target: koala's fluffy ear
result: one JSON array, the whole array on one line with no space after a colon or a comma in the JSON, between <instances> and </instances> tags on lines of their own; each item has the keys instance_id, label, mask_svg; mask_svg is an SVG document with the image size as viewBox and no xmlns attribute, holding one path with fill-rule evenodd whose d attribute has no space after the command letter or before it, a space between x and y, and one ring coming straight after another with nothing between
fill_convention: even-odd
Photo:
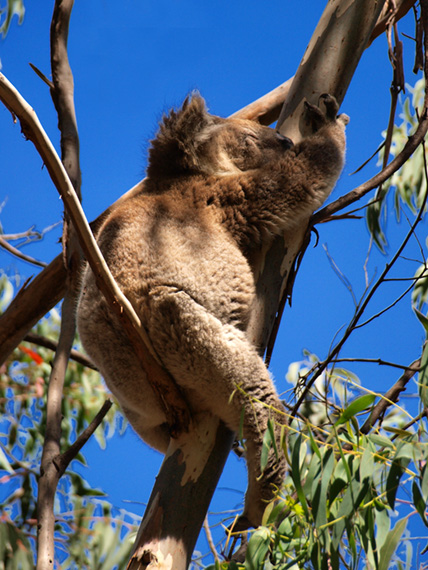
<instances>
[{"instance_id":1,"label":"koala's fluffy ear","mask_svg":"<svg viewBox=\"0 0 428 570\"><path fill-rule=\"evenodd\" d=\"M197 149L210 126L215 124L218 119L208 114L204 99L198 94L194 94L185 100L181 108L177 111L172 110L163 119L156 137L151 143L149 154L149 165L147 171L149 178L162 176L176 175L182 172L198 171L198 160Z\"/></svg>"}]
</instances>

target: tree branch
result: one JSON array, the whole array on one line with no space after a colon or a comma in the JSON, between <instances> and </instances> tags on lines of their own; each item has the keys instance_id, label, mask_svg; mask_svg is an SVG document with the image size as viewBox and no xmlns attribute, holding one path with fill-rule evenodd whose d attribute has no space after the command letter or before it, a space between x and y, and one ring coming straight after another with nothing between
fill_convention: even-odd
<instances>
[{"instance_id":1,"label":"tree branch","mask_svg":"<svg viewBox=\"0 0 428 570\"><path fill-rule=\"evenodd\" d=\"M58 342L43 336L37 334L32 332L28 332L23 339L25 341L51 350L55 352L58 348ZM81 353L76 350L72 349L70 353L70 358L75 361L84 366L92 369L97 370L96 366L94 364L88 357Z\"/></svg>"},{"instance_id":2,"label":"tree branch","mask_svg":"<svg viewBox=\"0 0 428 570\"><path fill-rule=\"evenodd\" d=\"M10 244L0 235L0 246L6 250L13 255L27 262L37 266L45 268L48 264L44 262L39 261L23 253L18 249Z\"/></svg>"},{"instance_id":3,"label":"tree branch","mask_svg":"<svg viewBox=\"0 0 428 570\"><path fill-rule=\"evenodd\" d=\"M54 503L57 485L61 474L56 467L54 461L60 454L63 386L69 355L75 335L75 328L74 323L75 303L73 297L66 294L62 307L62 314L61 331L59 345L54 360L48 386L46 414L46 426L38 485L37 508L37 570L49 570L54 568Z\"/></svg>"},{"instance_id":4,"label":"tree branch","mask_svg":"<svg viewBox=\"0 0 428 570\"><path fill-rule=\"evenodd\" d=\"M311 378L307 383L290 415L294 416L303 402L309 390L316 380L324 371L333 358L338 354L351 333L355 328L364 312L369 302L401 254L404 248L413 234L422 217L427 201L428 196L426 192L424 199L417 216L409 231L390 262L385 267L381 274L357 309L345 332L340 340L331 351L328 358L321 364ZM418 141L423 144L423 136L428 128L428 83L425 87L425 95L424 104L418 128L415 134L406 143L405 148L412 147ZM424 32L424 73L426 79L428 76L428 0L420 0L422 21ZM425 178L428 179L428 175L426 161L424 152ZM397 156L383 172L389 168L398 158ZM373 178L380 177L381 173Z\"/></svg>"},{"instance_id":5,"label":"tree branch","mask_svg":"<svg viewBox=\"0 0 428 570\"><path fill-rule=\"evenodd\" d=\"M386 411L392 404L398 401L400 393L404 391L408 382L420 368L421 360L417 359L408 367L399 379L381 398L372 410L368 418L360 429L360 433L368 434L376 422L383 418Z\"/></svg>"},{"instance_id":6,"label":"tree branch","mask_svg":"<svg viewBox=\"0 0 428 570\"><path fill-rule=\"evenodd\" d=\"M50 38L52 81L51 95L58 117L58 126L61 136L61 158L76 193L81 200L81 175L79 157L79 141L74 101L74 85L73 76L69 62L67 47L69 24L74 0L56 0L51 23Z\"/></svg>"},{"instance_id":7,"label":"tree branch","mask_svg":"<svg viewBox=\"0 0 428 570\"><path fill-rule=\"evenodd\" d=\"M76 308L79 286L79 270L81 263L81 251L76 240L69 240L70 221L66 210L64 217L62 242L64 254L64 261L68 270L67 288L62 307L61 327L58 345L49 379L46 410L46 425L38 484L37 509L37 570L49 570L54 568L55 552L54 536L55 524L54 504L58 481L63 473L54 462L61 452L61 427L63 390L67 366L76 332ZM53 83L51 94L57 113L59 123L62 165L67 178L71 179L70 185L80 197L81 177L79 159L79 143L75 113L73 79L67 53L68 28L74 0L55 0L50 32L51 50L51 64Z\"/></svg>"},{"instance_id":8,"label":"tree branch","mask_svg":"<svg viewBox=\"0 0 428 570\"><path fill-rule=\"evenodd\" d=\"M66 286L66 272L60 254L41 272L32 280L25 283L0 318L0 363L3 363L13 350L19 344L30 329L53 307L64 297Z\"/></svg>"},{"instance_id":9,"label":"tree branch","mask_svg":"<svg viewBox=\"0 0 428 570\"><path fill-rule=\"evenodd\" d=\"M55 465L58 470L58 478L60 478L65 472L70 463L76 456L95 431L111 408L113 404L112 400L107 399L99 411L84 431L80 434L76 440L65 452L54 458Z\"/></svg>"}]
</instances>

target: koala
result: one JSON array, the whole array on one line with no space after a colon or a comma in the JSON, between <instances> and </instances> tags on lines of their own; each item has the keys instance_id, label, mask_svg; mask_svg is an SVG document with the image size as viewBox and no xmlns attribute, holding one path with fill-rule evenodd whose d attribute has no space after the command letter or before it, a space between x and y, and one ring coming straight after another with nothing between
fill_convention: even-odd
<instances>
[{"instance_id":1,"label":"koala","mask_svg":"<svg viewBox=\"0 0 428 570\"><path fill-rule=\"evenodd\" d=\"M314 133L296 145L272 129L248 120L219 118L208 113L203 98L196 93L162 119L156 138L151 143L146 179L141 193L121 204L106 217L96 237L111 272L138 314L161 361L180 387L193 415L211 413L218 417L231 429L244 437L248 472L248 485L240 527L259 526L264 509L283 482L286 466L281 447L281 424L285 423L282 404L264 362L246 335L255 295L255 280L250 260L252 252L268 244L276 235L307 223L309 216L327 199L341 172L344 160L346 115L336 117L338 106L333 96L322 96L326 112L307 103L306 114ZM86 268L78 310L78 327L83 345L101 372L132 426L146 443L165 454L170 441L167 418L119 322L98 290L91 270ZM272 452L262 473L260 463L263 438L270 418L273 422L278 454Z\"/></svg>"}]
</instances>

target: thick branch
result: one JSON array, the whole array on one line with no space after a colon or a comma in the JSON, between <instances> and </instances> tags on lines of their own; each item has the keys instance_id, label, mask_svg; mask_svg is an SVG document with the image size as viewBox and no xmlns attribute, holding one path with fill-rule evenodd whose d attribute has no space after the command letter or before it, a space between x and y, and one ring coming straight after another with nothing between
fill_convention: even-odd
<instances>
[{"instance_id":1,"label":"thick branch","mask_svg":"<svg viewBox=\"0 0 428 570\"><path fill-rule=\"evenodd\" d=\"M330 0L313 35L293 81L278 122L280 132L288 136L295 141L303 137L300 131L300 120L304 99L317 103L320 93L331 93L340 101L343 97L382 8L383 2L374 3L370 0L336 1ZM276 239L269 251L264 255L262 251L254 263L255 271L259 276L257 283L257 301L254 307L249 329L250 337L256 346L266 347L276 320L278 308L288 283L292 285L293 271L295 261L302 247L309 222L309 218L306 224L302 223L300 229Z\"/></svg>"},{"instance_id":2,"label":"thick branch","mask_svg":"<svg viewBox=\"0 0 428 570\"><path fill-rule=\"evenodd\" d=\"M66 286L66 273L61 256L57 256L50 264L31 281L25 283L9 306L0 318L0 362L2 364L27 333L43 316L64 297Z\"/></svg>"},{"instance_id":3,"label":"thick branch","mask_svg":"<svg viewBox=\"0 0 428 570\"><path fill-rule=\"evenodd\" d=\"M339 103L342 102L358 62L364 50L370 39L372 31L382 9L384 1L374 2L370 0L353 0L346 3L330 0L315 30L297 71L278 120L278 130L296 142L302 138L301 121L304 100L317 104L321 93L329 93L335 96Z\"/></svg>"}]
</instances>

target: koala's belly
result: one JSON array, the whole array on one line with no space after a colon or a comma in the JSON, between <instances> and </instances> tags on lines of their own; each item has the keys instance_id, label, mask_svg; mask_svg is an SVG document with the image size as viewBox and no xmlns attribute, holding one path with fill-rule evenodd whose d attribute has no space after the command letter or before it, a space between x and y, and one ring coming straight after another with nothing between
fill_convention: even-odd
<instances>
[{"instance_id":1,"label":"koala's belly","mask_svg":"<svg viewBox=\"0 0 428 570\"><path fill-rule=\"evenodd\" d=\"M133 304L143 322L148 308L147 301L151 291L160 286L174 287L185 292L223 322L231 323L242 329L246 328L254 296L255 289L253 275L247 260L238 247L222 228L208 230L195 223L184 224L173 220L165 220L161 223L145 222L137 224L132 222L121 228L121 232L115 236L114 243L103 244L103 235L100 241L103 253L115 279Z\"/></svg>"},{"instance_id":2,"label":"koala's belly","mask_svg":"<svg viewBox=\"0 0 428 570\"><path fill-rule=\"evenodd\" d=\"M147 278L149 288L164 285L172 286L182 290L224 323L231 323L242 329L246 329L255 289L253 276L247 261L235 244L215 233L206 234L198 228L189 228L184 232L181 227L179 231L168 234L159 247L151 251L151 262L148 266L141 258L140 276L143 281Z\"/></svg>"}]
</instances>

